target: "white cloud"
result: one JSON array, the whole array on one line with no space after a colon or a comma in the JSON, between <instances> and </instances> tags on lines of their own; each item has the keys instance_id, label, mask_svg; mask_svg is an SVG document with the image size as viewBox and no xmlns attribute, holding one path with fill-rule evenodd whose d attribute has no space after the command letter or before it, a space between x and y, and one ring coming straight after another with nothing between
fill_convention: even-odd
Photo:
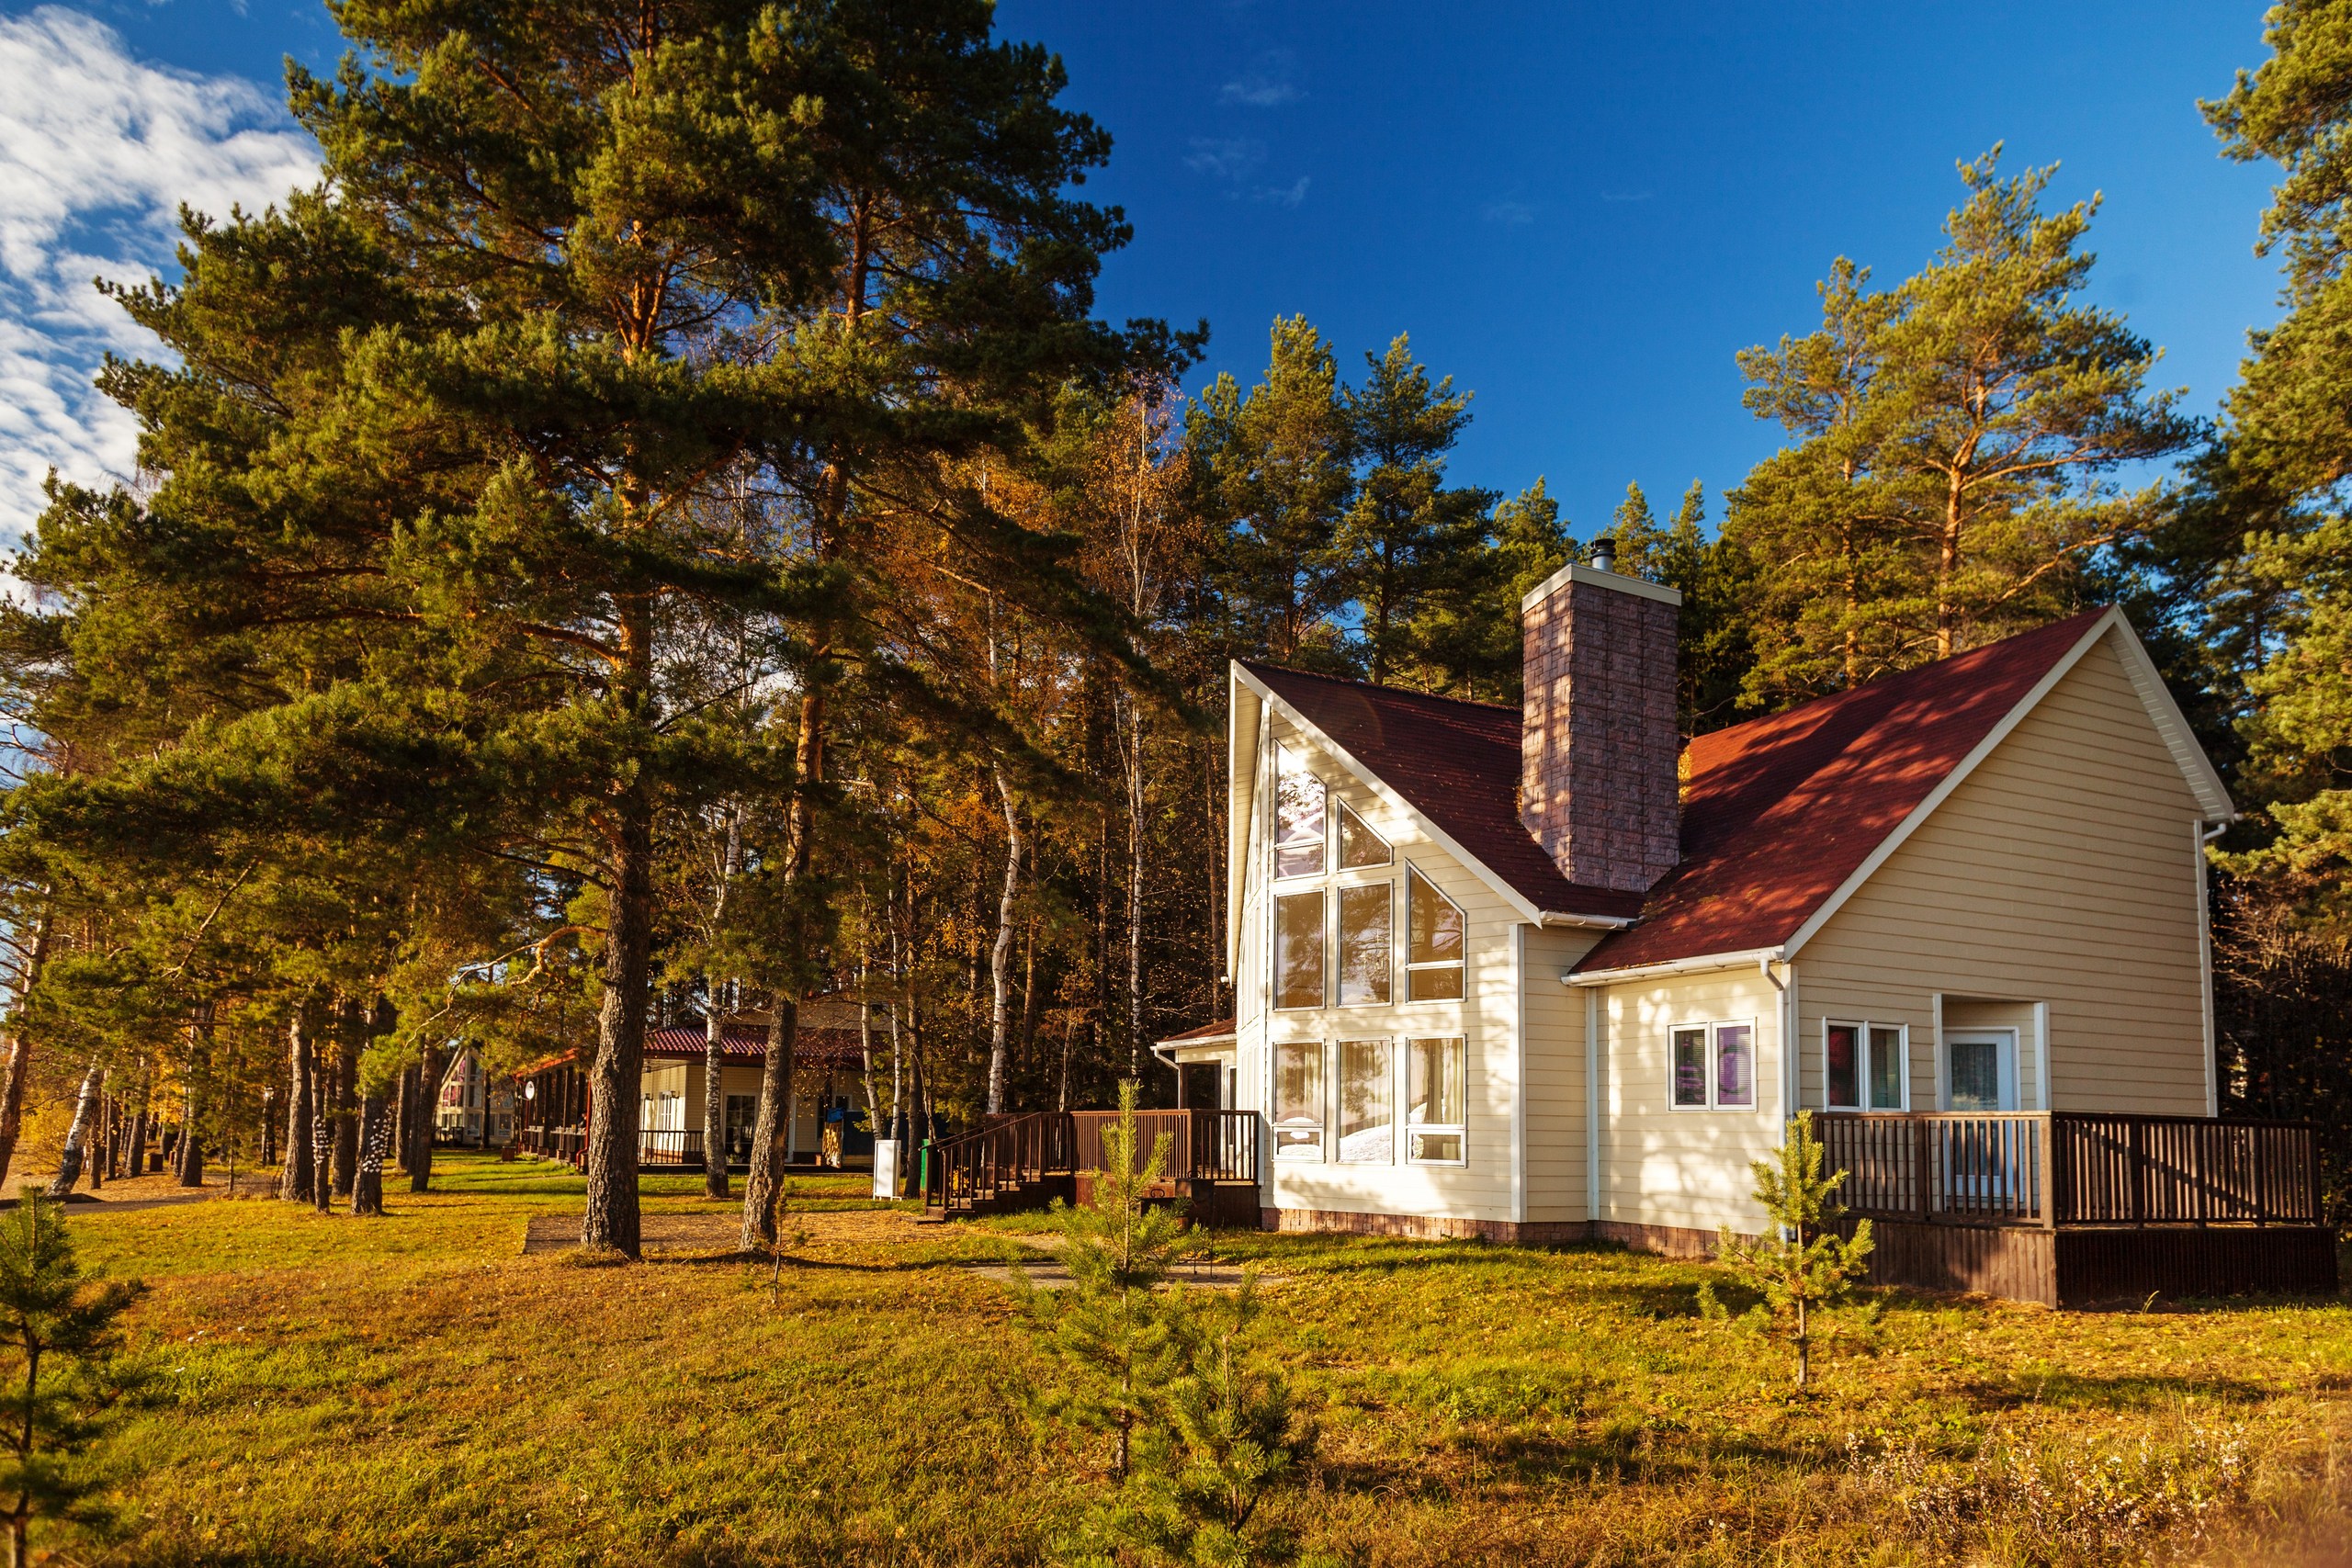
<instances>
[{"instance_id":1,"label":"white cloud","mask_svg":"<svg viewBox=\"0 0 2352 1568\"><path fill-rule=\"evenodd\" d=\"M1238 180L1252 173L1264 161L1265 152L1263 145L1247 138L1218 139L1193 138L1190 143L1191 151L1184 160L1187 167L1220 179Z\"/></svg>"},{"instance_id":2,"label":"white cloud","mask_svg":"<svg viewBox=\"0 0 2352 1568\"><path fill-rule=\"evenodd\" d=\"M1487 221L1512 228L1521 227L1532 222L1537 213L1536 208L1523 201L1506 199L1491 203L1483 209L1482 217Z\"/></svg>"},{"instance_id":3,"label":"white cloud","mask_svg":"<svg viewBox=\"0 0 2352 1568\"><path fill-rule=\"evenodd\" d=\"M1262 187L1257 194L1258 200L1294 209L1301 205L1307 194L1310 183L1309 176L1302 175L1291 186Z\"/></svg>"},{"instance_id":4,"label":"white cloud","mask_svg":"<svg viewBox=\"0 0 2352 1568\"><path fill-rule=\"evenodd\" d=\"M1261 56L1259 67L1222 85L1221 96L1223 102L1254 107L1276 107L1297 100L1304 96L1290 78L1295 57L1290 51L1272 51Z\"/></svg>"},{"instance_id":5,"label":"white cloud","mask_svg":"<svg viewBox=\"0 0 2352 1568\"><path fill-rule=\"evenodd\" d=\"M222 218L236 205L255 211L317 177L317 151L274 97L243 78L200 76L133 60L114 30L87 17L51 5L0 22L0 541L18 537L40 513L41 480L52 467L69 479L96 485L132 477L136 430L129 413L96 392L90 378L106 353L157 357L162 347L91 286L94 276L135 283L171 268L180 204Z\"/></svg>"}]
</instances>

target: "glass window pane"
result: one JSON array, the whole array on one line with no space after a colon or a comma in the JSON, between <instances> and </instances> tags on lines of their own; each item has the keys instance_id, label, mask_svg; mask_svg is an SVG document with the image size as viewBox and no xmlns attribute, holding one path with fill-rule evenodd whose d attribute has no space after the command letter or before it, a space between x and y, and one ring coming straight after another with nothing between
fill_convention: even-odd
<instances>
[{"instance_id":1,"label":"glass window pane","mask_svg":"<svg viewBox=\"0 0 2352 1568\"><path fill-rule=\"evenodd\" d=\"M1324 1102L1322 1086L1323 1047L1319 1042L1277 1043L1273 1053L1273 1112L1276 1155L1283 1156L1319 1155Z\"/></svg>"},{"instance_id":2,"label":"glass window pane","mask_svg":"<svg viewBox=\"0 0 2352 1568\"><path fill-rule=\"evenodd\" d=\"M1673 1104L1679 1107L1703 1107L1707 1105L1706 1031L1702 1028L1674 1030L1671 1038L1671 1068Z\"/></svg>"},{"instance_id":3,"label":"glass window pane","mask_svg":"<svg viewBox=\"0 0 2352 1568\"><path fill-rule=\"evenodd\" d=\"M1417 969L1408 972L1408 1000L1431 1000L1460 999L1463 996L1463 967L1459 964Z\"/></svg>"},{"instance_id":4,"label":"glass window pane","mask_svg":"<svg viewBox=\"0 0 2352 1568\"><path fill-rule=\"evenodd\" d=\"M1324 784L1286 750L1278 746L1276 801L1276 876L1318 875L1323 872L1326 799Z\"/></svg>"},{"instance_id":5,"label":"glass window pane","mask_svg":"<svg viewBox=\"0 0 2352 1568\"><path fill-rule=\"evenodd\" d=\"M1999 1047L1994 1041L1954 1041L1949 1047L1951 1085L1951 1108L1962 1111L1992 1111L2000 1109L1999 1080Z\"/></svg>"},{"instance_id":6,"label":"glass window pane","mask_svg":"<svg viewBox=\"0 0 2352 1568\"><path fill-rule=\"evenodd\" d=\"M1860 1031L1855 1025L1832 1023L1826 1026L1826 1068L1827 1106L1832 1109L1857 1109L1860 1107Z\"/></svg>"},{"instance_id":7,"label":"glass window pane","mask_svg":"<svg viewBox=\"0 0 2352 1568\"><path fill-rule=\"evenodd\" d=\"M1418 871L1408 871L1410 892L1409 919L1411 946L1410 963L1459 962L1463 957L1463 912L1449 901Z\"/></svg>"},{"instance_id":8,"label":"glass window pane","mask_svg":"<svg viewBox=\"0 0 2352 1568\"><path fill-rule=\"evenodd\" d=\"M1324 897L1320 891L1278 897L1275 900L1275 1007L1282 1009L1318 1008L1325 1004L1324 925Z\"/></svg>"},{"instance_id":9,"label":"glass window pane","mask_svg":"<svg viewBox=\"0 0 2352 1568\"><path fill-rule=\"evenodd\" d=\"M1408 1158L1416 1162L1430 1162L1462 1163L1464 1159L1464 1134L1458 1132L1436 1132L1416 1131L1411 1134Z\"/></svg>"},{"instance_id":10,"label":"glass window pane","mask_svg":"<svg viewBox=\"0 0 2352 1568\"><path fill-rule=\"evenodd\" d=\"M1394 856L1392 847L1370 829L1355 812L1343 802L1336 802L1336 814L1339 829L1340 863L1340 869L1355 869L1385 865L1393 863Z\"/></svg>"},{"instance_id":11,"label":"glass window pane","mask_svg":"<svg viewBox=\"0 0 2352 1568\"><path fill-rule=\"evenodd\" d=\"M1873 1027L1871 1031L1870 1067L1871 1108L1877 1111L1894 1111L1902 1109L1902 1032L1899 1028Z\"/></svg>"},{"instance_id":12,"label":"glass window pane","mask_svg":"<svg viewBox=\"0 0 2352 1568\"><path fill-rule=\"evenodd\" d=\"M1755 1103L1752 1027L1744 1025L1723 1025L1716 1030L1716 1055L1717 1066L1715 1104L1724 1107L1752 1107Z\"/></svg>"},{"instance_id":13,"label":"glass window pane","mask_svg":"<svg viewBox=\"0 0 2352 1568\"><path fill-rule=\"evenodd\" d=\"M1416 1039L1408 1042L1408 1120L1416 1124L1460 1125L1464 1122L1466 1043L1463 1038Z\"/></svg>"},{"instance_id":14,"label":"glass window pane","mask_svg":"<svg viewBox=\"0 0 2352 1568\"><path fill-rule=\"evenodd\" d=\"M1385 1040L1344 1042L1340 1043L1340 1126L1339 1157L1342 1162L1392 1164L1395 1157L1394 1122L1394 1081L1390 1042Z\"/></svg>"},{"instance_id":15,"label":"glass window pane","mask_svg":"<svg viewBox=\"0 0 2352 1568\"><path fill-rule=\"evenodd\" d=\"M1393 944L1392 924L1393 884L1385 882L1371 886L1339 890L1340 946L1339 1001L1343 1005L1385 1004L1389 1001Z\"/></svg>"}]
</instances>

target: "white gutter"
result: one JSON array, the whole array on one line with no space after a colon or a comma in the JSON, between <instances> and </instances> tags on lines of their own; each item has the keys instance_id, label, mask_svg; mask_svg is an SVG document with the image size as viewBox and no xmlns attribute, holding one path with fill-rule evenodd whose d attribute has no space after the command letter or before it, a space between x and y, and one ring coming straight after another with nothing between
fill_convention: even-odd
<instances>
[{"instance_id":1,"label":"white gutter","mask_svg":"<svg viewBox=\"0 0 2352 1568\"><path fill-rule=\"evenodd\" d=\"M1650 964L1587 972L1563 972L1561 983L1573 987L1597 987L1637 982L1647 979L1744 967L1751 964L1765 964L1786 962L1786 952L1781 946L1693 957Z\"/></svg>"},{"instance_id":2,"label":"white gutter","mask_svg":"<svg viewBox=\"0 0 2352 1568\"><path fill-rule=\"evenodd\" d=\"M1636 923L1638 917L1613 917L1571 914L1555 911L1539 911L1536 924L1542 928L1564 927L1613 931L1625 929Z\"/></svg>"}]
</instances>

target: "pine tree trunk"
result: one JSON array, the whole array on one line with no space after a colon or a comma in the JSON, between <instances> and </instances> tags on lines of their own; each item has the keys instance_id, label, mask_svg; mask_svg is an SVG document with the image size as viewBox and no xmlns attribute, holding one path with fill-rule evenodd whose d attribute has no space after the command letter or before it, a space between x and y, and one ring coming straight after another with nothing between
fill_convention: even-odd
<instances>
[{"instance_id":1,"label":"pine tree trunk","mask_svg":"<svg viewBox=\"0 0 2352 1568\"><path fill-rule=\"evenodd\" d=\"M1126 917L1127 953L1128 1077L1139 1082L1142 1073L1144 991L1142 961L1145 876L1144 786L1139 731L1128 766L1128 835L1129 866Z\"/></svg>"},{"instance_id":2,"label":"pine tree trunk","mask_svg":"<svg viewBox=\"0 0 2352 1568\"><path fill-rule=\"evenodd\" d=\"M730 1195L725 1134L723 1020L718 1003L722 988L718 981L708 979L706 1025L705 1090L703 1111L703 1145L707 1197L724 1200Z\"/></svg>"},{"instance_id":3,"label":"pine tree trunk","mask_svg":"<svg viewBox=\"0 0 2352 1568\"><path fill-rule=\"evenodd\" d=\"M102 1084L93 1122L85 1161L91 1190L95 1192L102 1189L107 1171L107 1139L112 1097L105 1092Z\"/></svg>"},{"instance_id":4,"label":"pine tree trunk","mask_svg":"<svg viewBox=\"0 0 2352 1568\"><path fill-rule=\"evenodd\" d=\"M417 1111L412 1128L409 1169L412 1193L429 1191L435 1143L435 1124L440 1083L444 1070L438 1047L428 1043L422 1050L418 1071Z\"/></svg>"},{"instance_id":5,"label":"pine tree trunk","mask_svg":"<svg viewBox=\"0 0 2352 1568\"><path fill-rule=\"evenodd\" d=\"M990 950L991 1016L986 1108L989 1114L1001 1113L1005 1107L1005 1080L1011 1026L1011 963L1014 919L1024 843L1014 797L1001 766L992 770L1008 836L1006 868L1001 893L996 930Z\"/></svg>"},{"instance_id":6,"label":"pine tree trunk","mask_svg":"<svg viewBox=\"0 0 2352 1568\"><path fill-rule=\"evenodd\" d=\"M208 1002L198 1008L188 1025L189 1053L184 1074L183 1118L178 1143L177 1179L182 1188L201 1188L205 1159L201 1129L204 1102L200 1088L209 1072L214 1006Z\"/></svg>"},{"instance_id":7,"label":"pine tree trunk","mask_svg":"<svg viewBox=\"0 0 2352 1568\"><path fill-rule=\"evenodd\" d=\"M44 967L51 945L50 917L45 909L39 918L26 967L9 1011L5 1068L0 1068L0 1184L5 1182L21 1133L23 1102L31 1060L31 1040L25 1015Z\"/></svg>"},{"instance_id":8,"label":"pine tree trunk","mask_svg":"<svg viewBox=\"0 0 2352 1568\"><path fill-rule=\"evenodd\" d=\"M297 1005L288 1024L288 1111L286 1134L286 1157L279 1186L279 1197L294 1202L311 1202L316 1170L312 1126L317 1109L315 1059L306 1003Z\"/></svg>"},{"instance_id":9,"label":"pine tree trunk","mask_svg":"<svg viewBox=\"0 0 2352 1568\"><path fill-rule=\"evenodd\" d=\"M329 1170L330 1192L334 1199L347 1199L354 1192L358 1152L356 1090L359 1055L366 1015L359 1002L347 1002L339 1007L333 1066L332 1156Z\"/></svg>"},{"instance_id":10,"label":"pine tree trunk","mask_svg":"<svg viewBox=\"0 0 2352 1568\"><path fill-rule=\"evenodd\" d=\"M72 1190L85 1164L88 1142L96 1116L104 1074L103 1067L94 1063L85 1073L76 1101L76 1106L58 1169L46 1192L50 1198L62 1199Z\"/></svg>"},{"instance_id":11,"label":"pine tree trunk","mask_svg":"<svg viewBox=\"0 0 2352 1568\"><path fill-rule=\"evenodd\" d=\"M744 1204L738 1247L746 1253L775 1245L777 1236L774 1203L783 1179L797 1031L797 999L779 994L771 1001L772 1018L763 1064L762 1079L744 1188Z\"/></svg>"},{"instance_id":12,"label":"pine tree trunk","mask_svg":"<svg viewBox=\"0 0 2352 1568\"><path fill-rule=\"evenodd\" d=\"M182 1119L175 1149L175 1170L178 1186L185 1188L201 1188L203 1179L204 1156L200 1140L196 1134L199 1109L195 1087L192 1078L184 1088Z\"/></svg>"},{"instance_id":13,"label":"pine tree trunk","mask_svg":"<svg viewBox=\"0 0 2352 1568\"><path fill-rule=\"evenodd\" d=\"M610 848L611 872L597 1049L592 1071L592 1121L587 1140L586 1196L582 1235L583 1247L616 1249L633 1258L641 1251L639 1172L642 1048L649 986L653 864L652 810L641 785L629 789L613 807L618 824Z\"/></svg>"},{"instance_id":14,"label":"pine tree trunk","mask_svg":"<svg viewBox=\"0 0 2352 1568\"><path fill-rule=\"evenodd\" d=\"M127 1164L130 1174L134 1179L148 1174L146 1168L150 1138L150 1114L142 1093L142 1102L131 1122Z\"/></svg>"},{"instance_id":15,"label":"pine tree trunk","mask_svg":"<svg viewBox=\"0 0 2352 1568\"><path fill-rule=\"evenodd\" d=\"M383 1168L391 1133L386 1096L380 1091L365 1096L361 1105L357 1144L358 1156L350 1212L356 1216L380 1215L383 1212Z\"/></svg>"}]
</instances>

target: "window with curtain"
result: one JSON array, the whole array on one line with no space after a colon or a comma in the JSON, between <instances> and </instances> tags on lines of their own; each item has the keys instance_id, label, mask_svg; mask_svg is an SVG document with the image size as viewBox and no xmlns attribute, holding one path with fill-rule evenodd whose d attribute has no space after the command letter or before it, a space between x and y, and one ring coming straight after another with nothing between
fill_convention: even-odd
<instances>
[{"instance_id":1,"label":"window with curtain","mask_svg":"<svg viewBox=\"0 0 2352 1568\"><path fill-rule=\"evenodd\" d=\"M1325 964L1324 894L1318 891L1278 896L1274 900L1274 942L1275 1008L1286 1010L1318 1008L1326 1003Z\"/></svg>"},{"instance_id":2,"label":"window with curtain","mask_svg":"<svg viewBox=\"0 0 2352 1568\"><path fill-rule=\"evenodd\" d=\"M1289 1159L1321 1159L1325 1107L1322 1079L1324 1048L1320 1042L1282 1043L1273 1047L1273 1138L1275 1157Z\"/></svg>"},{"instance_id":3,"label":"window with curtain","mask_svg":"<svg viewBox=\"0 0 2352 1568\"><path fill-rule=\"evenodd\" d=\"M1463 911L1416 869L1408 868L1408 995L1409 1000L1458 999L1464 996L1464 920Z\"/></svg>"},{"instance_id":4,"label":"window with curtain","mask_svg":"<svg viewBox=\"0 0 2352 1568\"><path fill-rule=\"evenodd\" d=\"M1387 1165L1395 1162L1395 1089L1391 1043L1387 1040L1343 1041L1340 1043L1339 1160L1349 1163Z\"/></svg>"},{"instance_id":5,"label":"window with curtain","mask_svg":"<svg viewBox=\"0 0 2352 1568\"><path fill-rule=\"evenodd\" d=\"M1461 1037L1411 1039L1407 1043L1408 1077L1408 1159L1419 1163L1463 1163L1466 1157L1466 1041Z\"/></svg>"},{"instance_id":6,"label":"window with curtain","mask_svg":"<svg viewBox=\"0 0 2352 1568\"><path fill-rule=\"evenodd\" d=\"M1902 1026L1879 1025L1862 1021L1824 1021L1825 1100L1827 1110L1897 1111L1905 1108L1905 1033Z\"/></svg>"},{"instance_id":7,"label":"window with curtain","mask_svg":"<svg viewBox=\"0 0 2352 1568\"><path fill-rule=\"evenodd\" d=\"M1338 889L1339 937L1339 1003L1343 1006L1385 1004L1391 1000L1391 970L1393 948L1393 883L1385 881L1368 886Z\"/></svg>"},{"instance_id":8,"label":"window with curtain","mask_svg":"<svg viewBox=\"0 0 2352 1568\"><path fill-rule=\"evenodd\" d=\"M1325 871L1326 794L1322 782L1288 749L1277 746L1275 874L1277 878L1319 875Z\"/></svg>"},{"instance_id":9,"label":"window with curtain","mask_svg":"<svg viewBox=\"0 0 2352 1568\"><path fill-rule=\"evenodd\" d=\"M1679 1026L1669 1031L1669 1100L1675 1109L1754 1109L1758 1103L1753 1023L1741 1021Z\"/></svg>"}]
</instances>

